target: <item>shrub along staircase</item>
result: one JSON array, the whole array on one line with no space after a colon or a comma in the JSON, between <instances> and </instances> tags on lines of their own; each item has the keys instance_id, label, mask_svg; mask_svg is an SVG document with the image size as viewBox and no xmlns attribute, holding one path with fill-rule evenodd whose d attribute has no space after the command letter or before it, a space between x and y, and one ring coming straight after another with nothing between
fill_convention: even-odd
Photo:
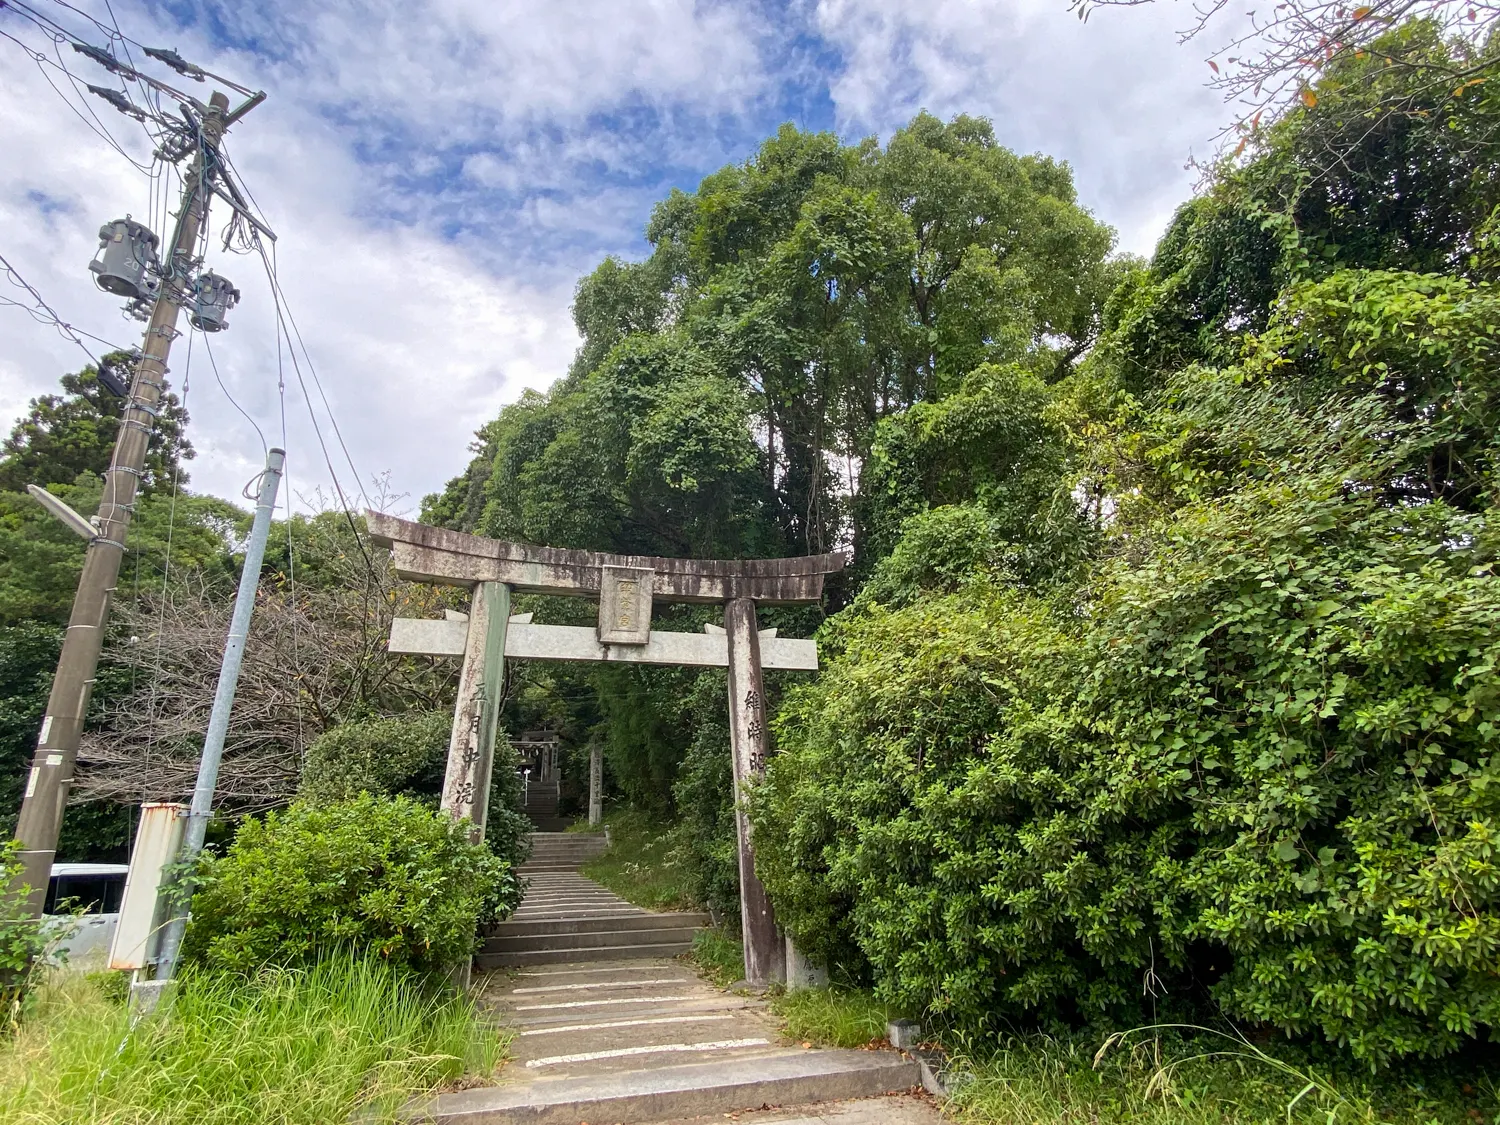
<instances>
[{"instance_id":1,"label":"shrub along staircase","mask_svg":"<svg viewBox=\"0 0 1500 1125\"><path fill-rule=\"evenodd\" d=\"M521 869L530 886L515 916L488 929L477 965L502 970L479 980L480 1003L517 1034L498 1086L442 1094L414 1108L414 1119L451 1125L576 1125L580 1122L659 1122L708 1114L729 1116L757 1108L875 1097L920 1083L919 1064L893 1051L814 1050L785 1040L763 1002L747 992L727 992L705 982L675 955L691 950L693 933L708 921L696 913L654 913L625 902L579 872L580 865L605 849L602 834L537 832L530 860ZM930 1107L901 1100L827 1110L821 1107L799 1122L815 1125L853 1110L849 1120L890 1125L927 1125L940 1119Z\"/></svg>"}]
</instances>

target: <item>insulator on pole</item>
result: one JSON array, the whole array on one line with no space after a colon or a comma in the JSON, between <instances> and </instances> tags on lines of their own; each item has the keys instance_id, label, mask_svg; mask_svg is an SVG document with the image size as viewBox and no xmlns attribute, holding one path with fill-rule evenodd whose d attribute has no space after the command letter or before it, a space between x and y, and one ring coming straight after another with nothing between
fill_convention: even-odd
<instances>
[{"instance_id":1,"label":"insulator on pole","mask_svg":"<svg viewBox=\"0 0 1500 1125\"><path fill-rule=\"evenodd\" d=\"M158 60L179 73L191 77L200 82L205 81L205 72L199 67L185 60L173 49L145 47L144 53Z\"/></svg>"},{"instance_id":2,"label":"insulator on pole","mask_svg":"<svg viewBox=\"0 0 1500 1125\"><path fill-rule=\"evenodd\" d=\"M141 121L147 120L149 115L133 103L120 91L90 84L86 84L87 89L91 92L107 101L118 110L126 115Z\"/></svg>"}]
</instances>

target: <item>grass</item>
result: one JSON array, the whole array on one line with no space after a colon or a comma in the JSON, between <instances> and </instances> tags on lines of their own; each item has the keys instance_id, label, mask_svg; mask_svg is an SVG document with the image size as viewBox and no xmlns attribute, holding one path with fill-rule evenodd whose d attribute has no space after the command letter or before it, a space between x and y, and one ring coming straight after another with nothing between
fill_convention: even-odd
<instances>
[{"instance_id":1,"label":"grass","mask_svg":"<svg viewBox=\"0 0 1500 1125\"><path fill-rule=\"evenodd\" d=\"M998 1044L953 1051L948 1079L954 1094L947 1113L962 1125L1095 1125L1128 1121L1135 1125L1285 1125L1313 1121L1326 1125L1486 1125L1500 1121L1500 1091L1496 1090L1492 1049L1479 1049L1474 1057L1371 1074L1345 1069L1334 1080L1289 1046L1263 1047L1237 1037L1201 1028L1140 1029L1104 1040L1081 1032L1073 1036L1017 1035ZM896 1015L868 992L854 989L801 989L772 999L787 1036L820 1046L859 1048L884 1039L887 1020Z\"/></svg>"},{"instance_id":2,"label":"grass","mask_svg":"<svg viewBox=\"0 0 1500 1125\"><path fill-rule=\"evenodd\" d=\"M686 956L704 975L721 988L744 979L743 947L741 941L719 928L706 928L695 931L692 951Z\"/></svg>"},{"instance_id":3,"label":"grass","mask_svg":"<svg viewBox=\"0 0 1500 1125\"><path fill-rule=\"evenodd\" d=\"M628 902L653 910L692 909L694 904L686 888L686 872L678 861L671 828L659 825L637 810L621 810L607 818L611 844L606 851L581 868L584 875L602 884Z\"/></svg>"},{"instance_id":4,"label":"grass","mask_svg":"<svg viewBox=\"0 0 1500 1125\"><path fill-rule=\"evenodd\" d=\"M165 1013L140 1021L133 1029L116 989L77 975L56 976L43 985L18 1034L0 1046L0 1125L71 1125L75 1123L177 1125L307 1125L347 1121L356 1110L368 1122L396 1121L396 1110L412 1096L468 1075L489 1076L505 1052L501 1034L481 1026L469 1000L432 990L373 961L330 960L306 971L269 970L253 980L207 975L187 975Z\"/></svg>"},{"instance_id":5,"label":"grass","mask_svg":"<svg viewBox=\"0 0 1500 1125\"><path fill-rule=\"evenodd\" d=\"M792 1038L822 1046L849 1048L862 1047L885 1039L887 1024L892 1015L888 1007L864 991L831 987L802 989L785 993L772 999L773 1009L783 1022L786 1034Z\"/></svg>"},{"instance_id":6,"label":"grass","mask_svg":"<svg viewBox=\"0 0 1500 1125\"><path fill-rule=\"evenodd\" d=\"M958 1059L960 1076L951 1112L963 1125L1086 1125L1106 1121L1129 1121L1143 1125L1277 1125L1314 1121L1329 1125L1388 1122L1406 1125L1484 1125L1500 1108L1492 1078L1476 1067L1467 1080L1457 1070L1444 1073L1430 1064L1404 1072L1344 1072L1335 1080L1288 1049L1266 1049L1239 1038L1199 1029L1144 1029L1125 1037L1111 1037L1102 1048L1097 1038L1082 1035L1066 1038L1032 1035L1016 1037L974 1059Z\"/></svg>"}]
</instances>

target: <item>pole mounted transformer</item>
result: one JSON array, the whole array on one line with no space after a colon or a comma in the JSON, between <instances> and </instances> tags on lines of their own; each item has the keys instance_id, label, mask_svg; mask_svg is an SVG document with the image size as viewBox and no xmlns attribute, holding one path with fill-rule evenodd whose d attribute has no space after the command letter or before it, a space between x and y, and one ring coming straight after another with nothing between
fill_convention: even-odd
<instances>
[{"instance_id":1,"label":"pole mounted transformer","mask_svg":"<svg viewBox=\"0 0 1500 1125\"><path fill-rule=\"evenodd\" d=\"M99 250L88 268L95 276L95 283L101 290L133 301L153 299L160 291L160 270L157 249L159 242L157 235L142 224L134 222L128 214L125 218L104 224L99 231Z\"/></svg>"},{"instance_id":2,"label":"pole mounted transformer","mask_svg":"<svg viewBox=\"0 0 1500 1125\"><path fill-rule=\"evenodd\" d=\"M193 302L188 321L193 327L205 332L218 332L227 327L227 312L239 302L240 292L225 278L211 271L199 275L192 283L191 292Z\"/></svg>"}]
</instances>

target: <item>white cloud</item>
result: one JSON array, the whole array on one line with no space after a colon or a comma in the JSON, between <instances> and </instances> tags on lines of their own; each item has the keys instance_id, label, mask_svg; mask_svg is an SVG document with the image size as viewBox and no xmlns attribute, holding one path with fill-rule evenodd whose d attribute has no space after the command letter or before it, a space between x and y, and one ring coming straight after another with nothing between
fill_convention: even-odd
<instances>
[{"instance_id":1,"label":"white cloud","mask_svg":"<svg viewBox=\"0 0 1500 1125\"><path fill-rule=\"evenodd\" d=\"M830 89L844 127L891 132L923 107L943 117L964 111L992 118L1000 142L1021 152L1040 151L1071 162L1082 202L1120 230L1121 248L1148 254L1174 207L1189 195L1196 174L1183 168L1188 155L1209 156L1210 141L1229 111L1202 85L1206 69L1197 49L1178 46L1176 31L1185 14L1167 2L1124 10L1096 10L1086 24L1070 13L1064 0L1008 0L1004 3L934 0L916 7L899 0L818 0L817 21L822 34L841 48L845 63Z\"/></svg>"},{"instance_id":2,"label":"white cloud","mask_svg":"<svg viewBox=\"0 0 1500 1125\"><path fill-rule=\"evenodd\" d=\"M574 279L607 252L635 251L652 203L674 182L687 187L728 160L741 160L786 116L817 128L831 103L844 133L891 132L919 108L990 115L1004 144L1069 158L1085 204L1121 229L1125 247L1147 251L1191 180L1180 166L1191 148L1202 152L1225 111L1202 87L1198 53L1175 45L1173 7L1102 13L1081 26L1061 0L931 1L917 9L889 0L645 0L627 5L581 0L546 5L460 0L164 6L152 0L116 0L115 13L137 39L176 46L185 56L272 94L231 133L227 149L279 235L280 275L356 464L364 476L390 469L395 487L418 498L464 468L470 434L525 387L544 387L563 372L577 342L568 309ZM164 229L142 175L88 131L11 44L0 43L7 96L0 101L0 249L75 324L121 343L136 342L140 326L120 320L117 301L92 289L86 270L100 222L130 211ZM280 432L273 302L256 260L214 252L209 263L237 283L245 296L212 349L228 391L274 440ZM216 385L200 338L189 371L184 340L173 354L174 380L190 373L195 487L233 498L258 466L261 442ZM0 308L0 425L84 358L76 348L9 308ZM303 491L329 477L290 366L286 368L292 486ZM99 100L83 97L140 158L150 153L142 133ZM329 433L331 454L346 486L350 476ZM92 64L67 57L81 74Z\"/></svg>"}]
</instances>

